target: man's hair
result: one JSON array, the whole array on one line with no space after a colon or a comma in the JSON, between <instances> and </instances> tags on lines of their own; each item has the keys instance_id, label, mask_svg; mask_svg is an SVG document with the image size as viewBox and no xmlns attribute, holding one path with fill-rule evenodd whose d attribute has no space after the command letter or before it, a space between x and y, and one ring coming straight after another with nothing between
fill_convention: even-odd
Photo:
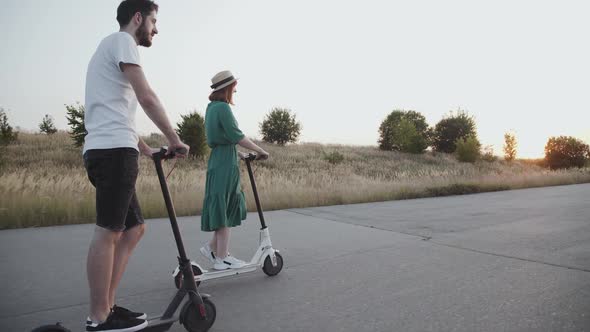
<instances>
[{"instance_id":1,"label":"man's hair","mask_svg":"<svg viewBox=\"0 0 590 332\"><path fill-rule=\"evenodd\" d=\"M149 16L152 11L158 11L158 5L151 0L125 0L120 3L117 9L117 16L116 18L119 23L120 27L126 26L131 20L135 13L140 12L143 17Z\"/></svg>"},{"instance_id":2,"label":"man's hair","mask_svg":"<svg viewBox=\"0 0 590 332\"><path fill-rule=\"evenodd\" d=\"M233 95L234 87L236 86L237 82L233 82L233 83L219 90L215 91L210 94L209 99L211 101L218 101L227 103L233 105Z\"/></svg>"}]
</instances>

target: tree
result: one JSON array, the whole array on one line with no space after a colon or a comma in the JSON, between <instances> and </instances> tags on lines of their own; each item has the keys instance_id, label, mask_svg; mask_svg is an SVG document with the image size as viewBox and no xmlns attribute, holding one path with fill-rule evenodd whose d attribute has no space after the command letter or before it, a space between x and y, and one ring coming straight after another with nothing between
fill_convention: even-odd
<instances>
[{"instance_id":1,"label":"tree","mask_svg":"<svg viewBox=\"0 0 590 332\"><path fill-rule=\"evenodd\" d=\"M503 148L505 155L505 160L509 162L513 161L516 157L517 151L516 152L517 144L516 138L514 133L505 133L504 137L505 141L504 147Z\"/></svg>"},{"instance_id":2,"label":"tree","mask_svg":"<svg viewBox=\"0 0 590 332\"><path fill-rule=\"evenodd\" d=\"M7 145L15 141L18 136L18 132L14 131L12 127L8 121L8 117L4 108L0 107L0 145Z\"/></svg>"},{"instance_id":3,"label":"tree","mask_svg":"<svg viewBox=\"0 0 590 332\"><path fill-rule=\"evenodd\" d=\"M187 115L181 115L182 120L177 125L176 131L182 141L190 147L189 154L194 157L201 158L205 157L208 150L208 148L206 140L204 118L195 110Z\"/></svg>"},{"instance_id":4,"label":"tree","mask_svg":"<svg viewBox=\"0 0 590 332\"><path fill-rule=\"evenodd\" d=\"M418 112L414 111L394 110L383 121L379 128L379 139L378 141L380 150L409 152L414 153L422 153L428 147L429 143L431 130L430 131L424 116Z\"/></svg>"},{"instance_id":5,"label":"tree","mask_svg":"<svg viewBox=\"0 0 590 332\"><path fill-rule=\"evenodd\" d=\"M301 124L296 119L296 115L291 113L290 109L275 107L266 115L262 123L259 124L261 133L263 137L263 141L271 143L275 143L275 142L281 146L291 142L296 142L300 134L301 128Z\"/></svg>"},{"instance_id":6,"label":"tree","mask_svg":"<svg viewBox=\"0 0 590 332\"><path fill-rule=\"evenodd\" d=\"M57 129L54 124L53 119L49 114L46 114L39 126L41 132L46 134L49 135L53 134L57 132Z\"/></svg>"},{"instance_id":7,"label":"tree","mask_svg":"<svg viewBox=\"0 0 590 332\"><path fill-rule=\"evenodd\" d=\"M458 139L465 139L469 136L477 138L476 130L475 119L466 112L462 110L458 110L456 116L452 111L435 126L433 136L433 147L435 151L449 153L453 153L456 148L456 143Z\"/></svg>"},{"instance_id":8,"label":"tree","mask_svg":"<svg viewBox=\"0 0 590 332\"><path fill-rule=\"evenodd\" d=\"M554 169L577 167L584 167L586 163L590 158L590 147L582 141L573 137L565 136L561 136L557 137L550 137L545 147L545 161L549 168Z\"/></svg>"},{"instance_id":9,"label":"tree","mask_svg":"<svg viewBox=\"0 0 590 332\"><path fill-rule=\"evenodd\" d=\"M75 105L65 105L67 113L66 117L68 121L68 125L70 126L71 130L69 133L74 142L74 145L79 147L83 145L85 137L87 134L85 127L84 120L85 110L84 106L78 103Z\"/></svg>"},{"instance_id":10,"label":"tree","mask_svg":"<svg viewBox=\"0 0 590 332\"><path fill-rule=\"evenodd\" d=\"M479 158L481 153L480 151L481 145L478 139L474 136L468 136L464 138L458 138L456 142L455 141L457 159L462 162L468 162L473 163Z\"/></svg>"}]
</instances>

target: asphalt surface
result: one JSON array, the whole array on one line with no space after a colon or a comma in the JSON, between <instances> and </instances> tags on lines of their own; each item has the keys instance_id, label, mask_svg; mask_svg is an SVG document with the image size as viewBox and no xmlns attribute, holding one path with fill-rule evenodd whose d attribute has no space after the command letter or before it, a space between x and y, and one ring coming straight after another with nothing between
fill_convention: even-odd
<instances>
[{"instance_id":1,"label":"asphalt surface","mask_svg":"<svg viewBox=\"0 0 590 332\"><path fill-rule=\"evenodd\" d=\"M211 294L218 311L212 331L590 331L590 184L585 184L436 198L265 212L275 248L281 250L286 266L278 276L268 277L260 270L246 275L203 283L199 290ZM75 225L32 229L0 231L0 331L29 331L36 326L59 321L74 331L83 331L88 308L85 262L93 225ZM154 315L161 313L175 292L171 273L176 264L176 249L167 219L147 220L148 231L132 257L118 293L118 304ZM231 252L240 259L250 258L258 243L258 217L252 212L244 225L232 233ZM189 257L207 265L197 249L210 237L199 230L199 217L179 218ZM170 331L186 331L176 324Z\"/></svg>"}]
</instances>

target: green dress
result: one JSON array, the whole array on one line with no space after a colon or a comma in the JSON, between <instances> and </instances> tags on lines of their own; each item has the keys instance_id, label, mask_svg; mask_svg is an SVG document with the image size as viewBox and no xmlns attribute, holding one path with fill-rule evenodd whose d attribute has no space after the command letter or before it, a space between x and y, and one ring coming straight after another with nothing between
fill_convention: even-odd
<instances>
[{"instance_id":1,"label":"green dress","mask_svg":"<svg viewBox=\"0 0 590 332\"><path fill-rule=\"evenodd\" d=\"M228 103L213 101L207 107L205 118L205 127L208 147L212 148L208 164L205 193L201 223L201 231L213 231L223 227L233 227L241 225L241 221L246 219L247 212L244 193L241 188L239 166L236 144L245 137L239 128Z\"/></svg>"}]
</instances>

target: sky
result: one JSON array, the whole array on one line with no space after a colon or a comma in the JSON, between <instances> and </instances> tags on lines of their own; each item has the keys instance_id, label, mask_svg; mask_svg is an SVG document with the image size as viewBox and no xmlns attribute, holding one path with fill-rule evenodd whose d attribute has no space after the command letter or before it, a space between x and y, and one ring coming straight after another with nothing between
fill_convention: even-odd
<instances>
[{"instance_id":1,"label":"sky","mask_svg":"<svg viewBox=\"0 0 590 332\"><path fill-rule=\"evenodd\" d=\"M544 146L550 136L574 136L590 144L590 84L589 3L582 1L493 1L453 0L441 1L251 0L159 1L158 30L151 48L140 48L142 66L151 85L162 101L172 122L193 110L205 113L212 75L222 70L230 70L239 78L233 111L243 132L250 137L260 138L259 124L274 106L291 109L303 126L300 141L353 145L377 145L379 123L394 109L414 110L423 114L432 127L452 110L463 109L475 117L479 140L501 156L504 132L516 133L519 158L542 158ZM2 0L0 15L0 107L7 109L11 125L35 131L45 114L53 116L58 129L67 129L64 104L83 103L87 64L101 39L119 29L116 19L117 0L69 1ZM137 115L137 129L140 135L158 131L139 108Z\"/></svg>"}]
</instances>

